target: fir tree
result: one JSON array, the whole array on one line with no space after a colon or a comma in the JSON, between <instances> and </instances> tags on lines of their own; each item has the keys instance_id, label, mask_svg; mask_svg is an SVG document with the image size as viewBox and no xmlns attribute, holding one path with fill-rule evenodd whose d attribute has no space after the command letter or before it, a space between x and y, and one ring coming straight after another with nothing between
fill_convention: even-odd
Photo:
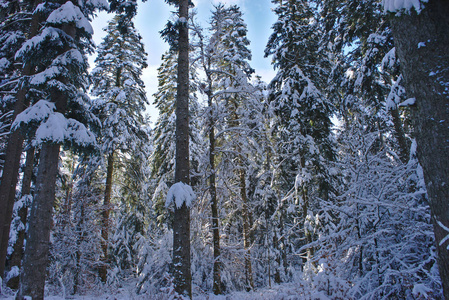
<instances>
[{"instance_id":1,"label":"fir tree","mask_svg":"<svg viewBox=\"0 0 449 300\"><path fill-rule=\"evenodd\" d=\"M270 105L275 115L274 126L272 133L276 143L276 164L279 169L276 175L276 188L280 196L277 215L279 219L278 226L283 227L288 222L299 222L304 226L300 233L290 238L303 239L307 243L311 243L314 239L313 230L307 227L308 219L313 219L319 208L319 199L326 199L332 195L332 179L327 167L327 163L334 159L334 146L332 140L330 119L333 108L325 93L326 79L330 71L331 63L325 50L320 45L320 31L314 4L309 1L274 1L276 5L275 11L278 16L278 20L273 27L273 33L270 37L265 52L266 56L273 55L273 64L278 73L269 85L270 97ZM313 255L314 248L310 248L303 254L310 259ZM292 242L296 247L305 242ZM281 236L285 233L280 232Z\"/></svg>"},{"instance_id":2,"label":"fir tree","mask_svg":"<svg viewBox=\"0 0 449 300\"><path fill-rule=\"evenodd\" d=\"M60 145L65 143L69 146L77 146L85 147L95 142L93 136L79 120L85 122L91 115L85 111L89 99L84 93L86 88L87 62L86 54L92 51L91 39L92 31L89 20L85 15L92 16L94 8L105 4L97 1L97 6L77 6L70 2L62 4L47 0L40 11L46 16L45 25L39 33L24 44L15 56L22 58L24 64L38 65L38 72L29 79L29 85L41 91L43 98L24 111L16 118L14 126L24 126L36 128L34 132L34 143L41 146L35 197L31 209L28 235L19 287L18 299L28 296L39 299L43 297L45 278L45 269L48 263L49 240L52 221L52 210L55 198L55 187L58 165Z\"/></svg>"},{"instance_id":3,"label":"fir tree","mask_svg":"<svg viewBox=\"0 0 449 300\"><path fill-rule=\"evenodd\" d=\"M0 41L2 45L0 49L0 88L2 92L0 98L0 167L1 173L0 194L0 214L1 218L0 243L0 277L3 277L12 213L14 204L15 190L18 177L20 158L22 151L23 136L17 130L10 133L10 127L12 122L21 111L28 105L34 91L26 89L23 84L26 80L26 76L32 74L32 68L30 64L21 66L15 63L15 53L22 45L26 39L34 36L40 27L39 22L39 13L33 11L37 4L33 1L1 1L1 29Z\"/></svg>"},{"instance_id":4,"label":"fir tree","mask_svg":"<svg viewBox=\"0 0 449 300\"><path fill-rule=\"evenodd\" d=\"M109 217L111 209L111 199L113 172L117 154L133 151L137 148L141 140L148 140L147 134L142 127L144 121L142 114L147 102L143 81L141 79L142 69L147 67L146 56L140 35L136 31L132 23L129 24L120 31L118 25L121 16L117 15L108 25L106 30L107 34L99 48L96 60L96 67L92 72L93 87L92 92L94 96L100 97L95 105L102 127L100 131L101 138L101 153L107 157L107 168L103 215L102 220L103 253L105 265L101 270L101 277L103 282L107 281L106 266L108 262Z\"/></svg>"}]
</instances>

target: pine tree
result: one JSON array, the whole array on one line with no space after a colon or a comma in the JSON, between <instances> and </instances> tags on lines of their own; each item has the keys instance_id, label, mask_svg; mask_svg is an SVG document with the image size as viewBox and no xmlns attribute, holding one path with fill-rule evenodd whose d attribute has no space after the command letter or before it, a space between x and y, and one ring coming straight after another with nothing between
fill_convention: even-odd
<instances>
[{"instance_id":1,"label":"pine tree","mask_svg":"<svg viewBox=\"0 0 449 300\"><path fill-rule=\"evenodd\" d=\"M16 54L24 61L24 65L39 65L38 73L30 78L29 84L33 87L42 91L42 99L24 111L16 118L14 126L35 126L34 144L41 146L35 197L31 208L27 241L17 298L21 299L27 295L37 299L43 299L45 279L44 273L48 263L49 241L52 222L52 211L55 198L55 186L58 167L60 145L64 142L68 145L85 147L95 142L93 136L82 123L74 118L84 121L92 116L84 110L87 105L88 98L84 93L86 87L87 63L86 54L92 51L91 39L92 31L89 21L84 14L90 16L97 7L83 6L79 7L70 2L63 4L47 1L45 7L41 12L46 15L45 25L38 35L27 41Z\"/></svg>"},{"instance_id":2,"label":"pine tree","mask_svg":"<svg viewBox=\"0 0 449 300\"><path fill-rule=\"evenodd\" d=\"M0 276L3 277L8 244L10 227L14 202L15 192L18 176L23 139L20 131L16 130L9 133L11 123L24 108L28 106L31 97L33 93L28 93L28 89L24 85L27 76L33 73L31 64L24 64L21 68L17 68L14 59L15 52L19 49L25 40L36 35L39 29L40 13L33 10L40 1L25 1L21 3L18 1L1 2L2 8L2 32L0 39L2 43L2 47L0 51L0 57L2 74L0 90L7 92L1 96L1 104L0 119L2 123L0 127L2 133L0 141L3 162L0 166L2 179L0 185L0 218L1 222L0 239Z\"/></svg>"},{"instance_id":3,"label":"pine tree","mask_svg":"<svg viewBox=\"0 0 449 300\"><path fill-rule=\"evenodd\" d=\"M151 155L151 146L148 140L143 139L139 142L139 146L127 155L131 157L124 157L122 171L123 180L120 189L120 201L118 205L117 221L112 239L112 247L113 251L112 256L114 259L113 265L119 270L117 276L125 277L133 275L137 275L137 266L139 262L138 252L139 250L138 244L147 234L147 229L150 223L150 219L153 215L151 208L151 202L148 178L150 178L150 171L149 159Z\"/></svg>"},{"instance_id":4,"label":"pine tree","mask_svg":"<svg viewBox=\"0 0 449 300\"><path fill-rule=\"evenodd\" d=\"M36 157L35 151L35 147L29 145L26 154L26 160L23 169L23 176L21 184L21 193L14 205L13 220L11 224L9 246L12 252L8 258L9 271L6 280L9 287L15 290L18 288L19 280L19 272L22 262L23 254L23 250L25 243L27 218L28 216L28 211L33 198L32 187L35 180L35 175L34 173Z\"/></svg>"},{"instance_id":5,"label":"pine tree","mask_svg":"<svg viewBox=\"0 0 449 300\"><path fill-rule=\"evenodd\" d=\"M204 37L201 27L194 24L196 43L199 47L198 60L205 75L205 81L200 84L200 90L207 96L208 104L205 113L208 117L205 133L209 142L209 149L203 165L207 168L208 192L210 199L214 263L213 272L213 289L215 294L221 293L224 285L231 289L235 286L251 289L254 287L252 267L251 248L252 240L250 231L252 224L250 201L247 183L250 176L245 170L252 168L252 160L248 154L258 150L258 141L262 127L260 123L261 101L256 89L248 82L253 71L248 62L252 57L248 47L247 29L240 9L236 6L226 7L219 4L212 13L210 37ZM240 259L231 251L226 250L231 240L242 245L245 252L243 263L244 284L233 272L234 263L240 264ZM220 228L223 223L228 223L229 229L239 231L244 240L225 231L226 240L222 243L220 237ZM218 211L229 212L229 216Z\"/></svg>"},{"instance_id":6,"label":"pine tree","mask_svg":"<svg viewBox=\"0 0 449 300\"><path fill-rule=\"evenodd\" d=\"M107 282L108 245L110 221L112 182L117 153L124 153L132 151L138 147L140 140L148 140L147 134L142 127L144 121L142 114L147 102L143 81L141 79L142 69L147 68L146 55L140 36L131 22L119 30L119 21L121 16L117 15L108 25L106 30L107 34L98 50L98 55L95 61L96 67L92 72L93 87L92 92L94 96L100 97L95 105L95 109L102 124L101 137L101 153L107 156L107 168L102 225L102 236L104 240L103 249L103 258L105 265L100 269L102 281Z\"/></svg>"},{"instance_id":7,"label":"pine tree","mask_svg":"<svg viewBox=\"0 0 449 300\"><path fill-rule=\"evenodd\" d=\"M173 50L169 50L162 55L162 61L161 65L158 69L158 90L154 95L154 104L159 111L159 115L154 128L153 138L154 150L151 157L151 171L154 184L153 205L158 215L159 223L167 223L169 217L165 208L165 198L170 186L174 184L174 179L175 163L174 159L175 153L175 123L176 119L175 112L176 88L177 76L177 53ZM202 150L200 135L199 112L199 105L196 93L197 76L195 65L191 65L189 70L190 74L189 101L189 112L190 116L189 121L190 157L190 163L194 172L198 165L199 157Z\"/></svg>"},{"instance_id":8,"label":"pine tree","mask_svg":"<svg viewBox=\"0 0 449 300\"><path fill-rule=\"evenodd\" d=\"M320 199L328 199L332 193L332 179L327 164L334 159L334 147L332 139L330 118L333 112L333 106L326 97L326 81L331 68L331 63L326 49L320 46L320 36L321 32L317 18L316 5L309 1L275 1L278 20L273 27L273 33L270 37L265 52L266 56L273 55L273 64L278 73L269 85L270 96L269 101L275 116L272 133L276 143L275 150L278 155L275 163L279 169L276 175L276 183L279 196L279 204L276 214L279 218L278 225L284 231L289 229L284 226L289 223L303 224L300 232L290 237L294 247L310 243L315 239L309 220L314 219L319 207ZM314 250L312 246L302 255L310 259L313 255ZM279 232L282 237L285 232ZM280 256L277 260L284 259Z\"/></svg>"},{"instance_id":9,"label":"pine tree","mask_svg":"<svg viewBox=\"0 0 449 300\"><path fill-rule=\"evenodd\" d=\"M189 40L189 30L188 26L189 12L189 0L179 0L178 7L179 26L178 37L178 64L176 104L176 134L175 175L175 184L190 185L189 144ZM180 295L192 298L190 251L190 205L182 199L175 199L175 203L173 229L173 251L174 279L175 291Z\"/></svg>"}]
</instances>

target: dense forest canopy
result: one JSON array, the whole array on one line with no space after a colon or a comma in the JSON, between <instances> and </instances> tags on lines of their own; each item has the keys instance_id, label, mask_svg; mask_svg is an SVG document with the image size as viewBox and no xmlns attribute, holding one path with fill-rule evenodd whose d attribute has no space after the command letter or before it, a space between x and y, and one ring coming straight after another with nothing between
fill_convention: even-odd
<instances>
[{"instance_id":1,"label":"dense forest canopy","mask_svg":"<svg viewBox=\"0 0 449 300\"><path fill-rule=\"evenodd\" d=\"M449 299L449 188L447 182L449 135L449 2L442 0L272 0L275 18L263 52L271 61L275 75L265 82L252 64L253 54L243 11L237 4L215 4L206 25L190 0L165 0L174 11L159 35L168 45L157 71L157 92L148 95L142 78L149 58L134 18L142 4L134 0L0 0L0 296L11 299L42 299L46 297L102 297L154 299L219 299L224 296L239 299ZM109 19L102 42L94 45L92 21L100 11L107 11ZM146 110L150 103L159 111L152 124ZM87 57L97 57L90 65Z\"/></svg>"}]
</instances>

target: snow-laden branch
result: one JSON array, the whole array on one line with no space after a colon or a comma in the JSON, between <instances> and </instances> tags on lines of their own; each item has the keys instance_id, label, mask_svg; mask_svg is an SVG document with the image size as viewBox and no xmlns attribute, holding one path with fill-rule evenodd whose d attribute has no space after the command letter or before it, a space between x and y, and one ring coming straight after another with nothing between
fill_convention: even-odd
<instances>
[{"instance_id":1,"label":"snow-laden branch","mask_svg":"<svg viewBox=\"0 0 449 300\"><path fill-rule=\"evenodd\" d=\"M166 200L165 207L169 207L172 203L175 203L176 207L177 208L181 208L184 203L187 207L191 207L191 206L194 201L196 197L196 196L191 186L182 182L175 183L177 184L172 185L167 194Z\"/></svg>"},{"instance_id":2,"label":"snow-laden branch","mask_svg":"<svg viewBox=\"0 0 449 300\"><path fill-rule=\"evenodd\" d=\"M93 29L88 19L84 15L81 11L79 7L75 6L71 1L67 1L66 3L57 9L52 12L47 19L47 22L53 24L58 24L56 25L67 23L74 23L77 28L82 29L86 32L92 35L93 33Z\"/></svg>"}]
</instances>

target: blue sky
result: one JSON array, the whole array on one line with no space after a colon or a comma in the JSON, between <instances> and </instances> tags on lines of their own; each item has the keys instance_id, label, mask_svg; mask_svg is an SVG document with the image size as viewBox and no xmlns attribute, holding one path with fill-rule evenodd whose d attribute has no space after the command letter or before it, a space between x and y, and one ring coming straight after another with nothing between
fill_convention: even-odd
<instances>
[{"instance_id":1,"label":"blue sky","mask_svg":"<svg viewBox=\"0 0 449 300\"><path fill-rule=\"evenodd\" d=\"M271 0L193 0L196 9L198 13L197 18L205 27L210 17L213 6L222 3L226 5L238 5L241 9L248 27L248 37L251 42L250 48L252 52L252 57L251 66L256 70L256 74L262 76L263 80L269 82L274 75L274 71L270 63L271 58L263 58L265 46L272 31L271 27L276 20L275 14L272 10ZM148 54L148 61L149 67L144 70L142 79L144 80L149 101L153 101L152 95L157 91L157 69L161 62L161 56L168 49L168 45L163 42L159 33L164 27L171 14L175 8L166 4L164 0L147 0L145 3L139 2L138 14L135 20L135 25L137 29L142 36L146 51ZM107 21L113 16L102 13L93 21L94 33L94 40L98 46L104 35L102 28L106 27ZM151 116L151 121L154 125L157 117L157 111L151 107L148 110Z\"/></svg>"}]
</instances>

